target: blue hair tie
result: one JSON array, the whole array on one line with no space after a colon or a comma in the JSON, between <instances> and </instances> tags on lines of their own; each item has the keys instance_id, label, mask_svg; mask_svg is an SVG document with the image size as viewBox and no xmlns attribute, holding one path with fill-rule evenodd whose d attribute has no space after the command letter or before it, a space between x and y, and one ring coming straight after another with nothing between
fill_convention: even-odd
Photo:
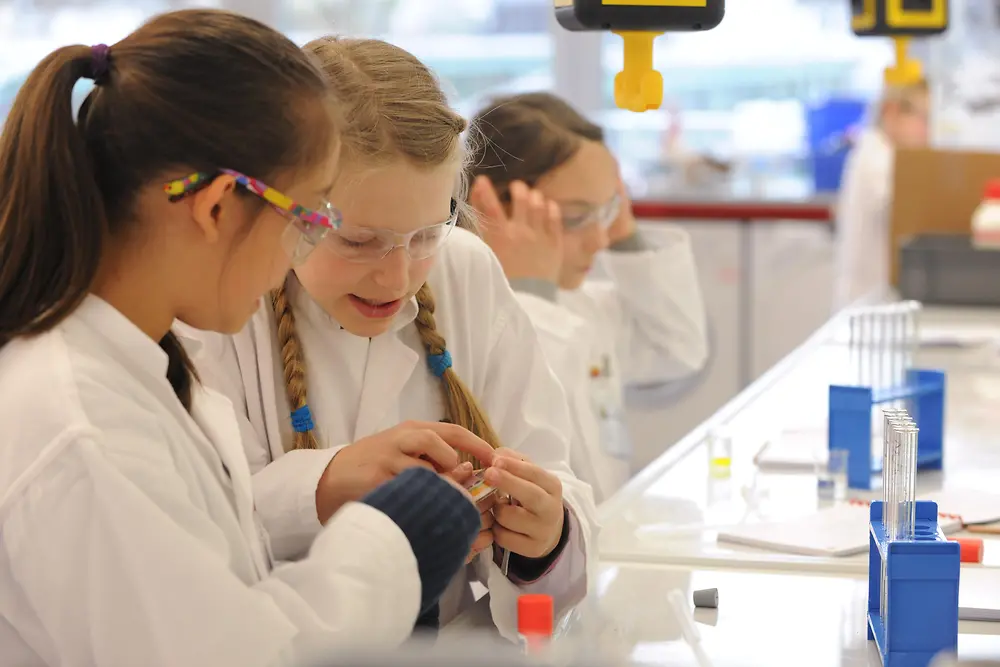
<instances>
[{"instance_id":1,"label":"blue hair tie","mask_svg":"<svg viewBox=\"0 0 1000 667\"><path fill-rule=\"evenodd\" d=\"M298 433L303 433L308 432L314 429L314 424L309 406L305 405L291 412L291 419L293 430Z\"/></svg>"},{"instance_id":2,"label":"blue hair tie","mask_svg":"<svg viewBox=\"0 0 1000 667\"><path fill-rule=\"evenodd\" d=\"M442 353L429 355L427 357L427 363L430 370L436 377L441 378L448 369L452 367L452 359L448 350L444 350Z\"/></svg>"}]
</instances>

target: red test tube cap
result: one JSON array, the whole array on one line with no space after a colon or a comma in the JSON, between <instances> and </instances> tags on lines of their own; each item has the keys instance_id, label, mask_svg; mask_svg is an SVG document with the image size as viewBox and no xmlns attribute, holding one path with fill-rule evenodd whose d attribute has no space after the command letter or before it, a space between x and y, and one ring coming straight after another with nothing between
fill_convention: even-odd
<instances>
[{"instance_id":1,"label":"red test tube cap","mask_svg":"<svg viewBox=\"0 0 1000 667\"><path fill-rule=\"evenodd\" d=\"M982 539L976 538L949 538L949 541L957 542L960 546L960 563L981 563L983 560L984 544Z\"/></svg>"},{"instance_id":2,"label":"red test tube cap","mask_svg":"<svg viewBox=\"0 0 1000 667\"><path fill-rule=\"evenodd\" d=\"M518 633L525 636L552 636L554 628L554 608L552 596L540 594L525 594L518 597L517 615Z\"/></svg>"}]
</instances>

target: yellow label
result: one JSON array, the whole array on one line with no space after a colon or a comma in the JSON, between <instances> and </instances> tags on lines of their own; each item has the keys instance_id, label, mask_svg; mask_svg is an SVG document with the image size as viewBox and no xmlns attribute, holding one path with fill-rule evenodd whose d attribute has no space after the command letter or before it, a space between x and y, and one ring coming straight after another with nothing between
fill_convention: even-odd
<instances>
[{"instance_id":1,"label":"yellow label","mask_svg":"<svg viewBox=\"0 0 1000 667\"><path fill-rule=\"evenodd\" d=\"M704 7L708 7L708 0L602 0L602 4L608 6L635 6L658 7L687 7L691 8Z\"/></svg>"},{"instance_id":2,"label":"yellow label","mask_svg":"<svg viewBox=\"0 0 1000 667\"><path fill-rule=\"evenodd\" d=\"M886 23L889 28L933 29L946 27L947 21L947 0L934 0L930 10L909 10L904 7L904 0L886 0Z\"/></svg>"},{"instance_id":3,"label":"yellow label","mask_svg":"<svg viewBox=\"0 0 1000 667\"><path fill-rule=\"evenodd\" d=\"M554 0L554 5L556 8L563 7L568 7L573 6L575 0Z\"/></svg>"}]
</instances>

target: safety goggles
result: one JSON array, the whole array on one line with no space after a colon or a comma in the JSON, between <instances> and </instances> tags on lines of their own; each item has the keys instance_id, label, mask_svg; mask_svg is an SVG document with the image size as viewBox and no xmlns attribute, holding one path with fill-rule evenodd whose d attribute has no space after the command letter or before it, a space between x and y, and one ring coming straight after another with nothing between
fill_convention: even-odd
<instances>
[{"instance_id":1,"label":"safety goggles","mask_svg":"<svg viewBox=\"0 0 1000 667\"><path fill-rule=\"evenodd\" d=\"M340 225L330 231L324 239L323 247L329 249L339 256L349 261L361 263L381 260L397 248L404 248L411 260L420 260L429 258L441 248L456 225L458 216L458 206L456 201L452 199L450 217L446 221L417 229L405 234L388 229Z\"/></svg>"},{"instance_id":2,"label":"safety goggles","mask_svg":"<svg viewBox=\"0 0 1000 667\"><path fill-rule=\"evenodd\" d=\"M164 185L164 190L171 201L177 201L207 186L220 173L229 175L244 189L268 203L273 209L289 221L289 225L282 237L282 244L293 264L298 264L305 260L308 256L330 232L339 228L342 223L342 215L328 202L324 202L316 209L307 208L296 203L289 197L259 180L229 169L220 169L216 174L201 172L193 174L181 179L174 180Z\"/></svg>"},{"instance_id":3,"label":"safety goggles","mask_svg":"<svg viewBox=\"0 0 1000 667\"><path fill-rule=\"evenodd\" d=\"M582 207L578 204L561 204L564 229L570 232L583 232L596 225L604 229L608 228L617 218L621 210L622 201L620 195L616 193L613 197L603 204L587 207Z\"/></svg>"}]
</instances>

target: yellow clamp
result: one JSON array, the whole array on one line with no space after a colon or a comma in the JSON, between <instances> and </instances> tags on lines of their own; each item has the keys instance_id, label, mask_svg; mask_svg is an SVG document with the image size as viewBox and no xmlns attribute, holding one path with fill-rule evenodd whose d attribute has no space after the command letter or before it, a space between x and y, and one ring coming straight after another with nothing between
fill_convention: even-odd
<instances>
[{"instance_id":1,"label":"yellow clamp","mask_svg":"<svg viewBox=\"0 0 1000 667\"><path fill-rule=\"evenodd\" d=\"M909 37L893 37L896 56L895 65L886 69L884 73L884 80L887 85L897 87L903 87L918 84L923 80L923 74L920 62L909 58L907 54Z\"/></svg>"},{"instance_id":2,"label":"yellow clamp","mask_svg":"<svg viewBox=\"0 0 1000 667\"><path fill-rule=\"evenodd\" d=\"M614 82L615 101L618 107L635 112L641 112L660 108L663 96L663 79L661 74L653 68L653 60L654 40L663 32L629 31L614 31L624 39L624 69L616 75Z\"/></svg>"}]
</instances>

